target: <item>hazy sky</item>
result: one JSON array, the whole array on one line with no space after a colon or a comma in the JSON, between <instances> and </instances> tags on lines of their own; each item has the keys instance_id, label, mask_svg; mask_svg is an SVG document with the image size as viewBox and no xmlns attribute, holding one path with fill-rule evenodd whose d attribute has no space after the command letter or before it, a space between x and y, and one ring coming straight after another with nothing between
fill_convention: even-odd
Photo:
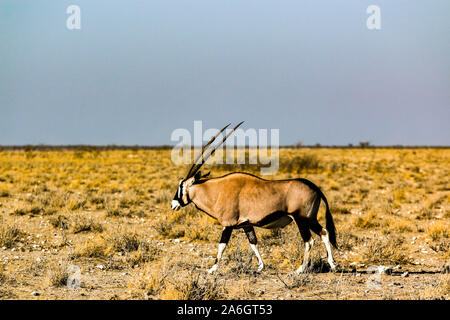
<instances>
[{"instance_id":1,"label":"hazy sky","mask_svg":"<svg viewBox=\"0 0 450 320\"><path fill-rule=\"evenodd\" d=\"M344 144L368 141L374 144L450 145L450 1L376 1L350 1L180 0L122 1L0 0L0 144L169 144L172 131L177 128L193 129L193 120L204 120L204 128L218 128L229 122L246 121L244 128L280 128L280 144L306 143ZM368 30L366 8L373 3L381 8L381 30ZM81 7L81 30L68 30L66 8L72 4Z\"/></svg>"}]
</instances>

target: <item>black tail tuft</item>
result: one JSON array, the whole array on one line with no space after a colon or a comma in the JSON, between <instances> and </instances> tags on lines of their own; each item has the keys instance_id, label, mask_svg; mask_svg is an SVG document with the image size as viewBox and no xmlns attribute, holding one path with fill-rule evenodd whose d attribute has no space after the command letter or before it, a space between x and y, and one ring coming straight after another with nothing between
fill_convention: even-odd
<instances>
[{"instance_id":1,"label":"black tail tuft","mask_svg":"<svg viewBox=\"0 0 450 320\"><path fill-rule=\"evenodd\" d=\"M326 204L326 229L328 233L330 242L337 250L338 246L337 248L336 236L336 230L332 216L328 206L328 204L325 199L326 198L323 198Z\"/></svg>"}]
</instances>

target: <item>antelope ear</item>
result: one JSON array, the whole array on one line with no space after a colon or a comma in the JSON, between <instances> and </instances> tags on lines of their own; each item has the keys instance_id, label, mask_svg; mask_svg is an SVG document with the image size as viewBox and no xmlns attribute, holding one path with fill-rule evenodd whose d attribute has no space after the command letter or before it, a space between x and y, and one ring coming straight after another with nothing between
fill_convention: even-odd
<instances>
[{"instance_id":1,"label":"antelope ear","mask_svg":"<svg viewBox=\"0 0 450 320\"><path fill-rule=\"evenodd\" d=\"M201 171L199 171L195 174L194 179L195 180L199 180L201 177Z\"/></svg>"},{"instance_id":2,"label":"antelope ear","mask_svg":"<svg viewBox=\"0 0 450 320\"><path fill-rule=\"evenodd\" d=\"M209 172L203 175L202 178L205 178L209 176L211 172L209 170Z\"/></svg>"}]
</instances>

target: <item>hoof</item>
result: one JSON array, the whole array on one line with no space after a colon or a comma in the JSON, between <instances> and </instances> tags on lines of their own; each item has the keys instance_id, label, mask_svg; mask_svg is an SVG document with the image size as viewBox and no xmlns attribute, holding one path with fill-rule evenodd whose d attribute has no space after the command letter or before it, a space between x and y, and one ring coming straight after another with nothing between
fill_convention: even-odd
<instances>
[{"instance_id":1,"label":"hoof","mask_svg":"<svg viewBox=\"0 0 450 320\"><path fill-rule=\"evenodd\" d=\"M336 266L332 261L331 263L329 262L330 267L330 271L332 272L336 272Z\"/></svg>"}]
</instances>

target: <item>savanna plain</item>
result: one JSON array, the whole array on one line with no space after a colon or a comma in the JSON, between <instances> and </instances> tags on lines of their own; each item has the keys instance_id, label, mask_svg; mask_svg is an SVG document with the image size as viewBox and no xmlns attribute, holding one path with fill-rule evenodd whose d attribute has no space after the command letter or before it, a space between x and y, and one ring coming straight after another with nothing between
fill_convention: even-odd
<instances>
[{"instance_id":1,"label":"savanna plain","mask_svg":"<svg viewBox=\"0 0 450 320\"><path fill-rule=\"evenodd\" d=\"M170 203L176 191L179 179L185 176L188 166L172 164L171 150L82 148L74 149L48 149L30 147L17 150L0 149L0 299L448 299L450 290L449 272L450 252L449 225L450 149L443 148L280 148L280 168L276 175L264 177L270 179L304 177L316 183L328 198L337 230L338 250L333 250L338 271L329 273L325 248L318 235L311 253L312 261L308 272L299 275L293 274L302 261L304 247L295 222L282 229L267 230L256 228L265 269L257 274L257 261L242 230L235 230L216 273L211 275L206 272L213 265L222 228L214 220L191 205L177 211L170 210ZM204 166L203 172L211 171L211 176L216 177L232 171L244 171L259 175L259 165L211 165ZM318 215L320 224L325 225L323 204Z\"/></svg>"}]
</instances>

